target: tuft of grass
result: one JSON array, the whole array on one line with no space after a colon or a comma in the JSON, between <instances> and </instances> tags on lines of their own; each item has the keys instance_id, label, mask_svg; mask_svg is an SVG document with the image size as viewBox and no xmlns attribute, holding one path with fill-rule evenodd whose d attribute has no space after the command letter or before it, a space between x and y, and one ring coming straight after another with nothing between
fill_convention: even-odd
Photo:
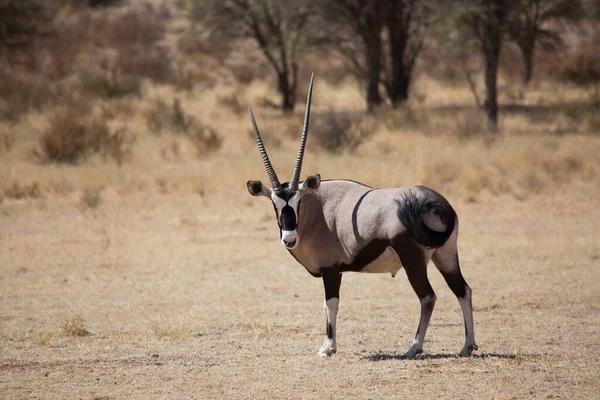
<instances>
[{"instance_id":1,"label":"tuft of grass","mask_svg":"<svg viewBox=\"0 0 600 400\"><path fill-rule=\"evenodd\" d=\"M93 333L87 329L85 319L80 315L75 315L65 319L61 324L59 328L59 336L76 337L80 337L92 335Z\"/></svg>"},{"instance_id":2,"label":"tuft of grass","mask_svg":"<svg viewBox=\"0 0 600 400\"><path fill-rule=\"evenodd\" d=\"M83 191L80 197L80 207L83 209L92 209L96 208L100 205L102 201L101 192L103 188L101 187L86 187Z\"/></svg>"},{"instance_id":3,"label":"tuft of grass","mask_svg":"<svg viewBox=\"0 0 600 400\"><path fill-rule=\"evenodd\" d=\"M165 322L161 320L153 323L152 330L153 334L157 337L166 339L177 340L182 339L191 335L192 331L191 327L187 319L183 319L177 322Z\"/></svg>"},{"instance_id":4,"label":"tuft of grass","mask_svg":"<svg viewBox=\"0 0 600 400\"><path fill-rule=\"evenodd\" d=\"M4 190L4 196L8 198L16 199L35 198L39 198L42 196L40 186L36 181L29 184L22 184L14 180L13 184Z\"/></svg>"},{"instance_id":5,"label":"tuft of grass","mask_svg":"<svg viewBox=\"0 0 600 400\"><path fill-rule=\"evenodd\" d=\"M39 332L35 335L34 342L35 344L39 346L50 346L52 345L52 341L53 335L52 335L48 333L39 333Z\"/></svg>"}]
</instances>

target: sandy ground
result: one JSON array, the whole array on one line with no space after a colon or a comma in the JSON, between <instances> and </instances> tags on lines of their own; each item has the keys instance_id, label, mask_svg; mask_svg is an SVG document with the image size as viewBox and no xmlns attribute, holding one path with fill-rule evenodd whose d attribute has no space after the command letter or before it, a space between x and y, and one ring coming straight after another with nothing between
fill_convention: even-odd
<instances>
[{"instance_id":1,"label":"sandy ground","mask_svg":"<svg viewBox=\"0 0 600 400\"><path fill-rule=\"evenodd\" d=\"M4 202L0 207L0 398L5 399L295 398L526 399L600 399L600 227L600 199L537 198L454 204L461 219L460 249L463 272L474 293L476 336L480 349L472 359L455 358L464 340L459 304L432 265L429 274L438 299L421 360L405 361L398 358L410 345L418 321L419 303L402 272L396 276L352 274L344 275L338 321L338 354L328 360L314 357L324 338L322 281L311 277L280 245L271 206L265 199L255 199L241 191L240 198L219 202L197 195L151 195L124 199L105 191L103 203L96 209L80 210L67 198ZM67 336L65 325L79 317L84 321L87 336Z\"/></svg>"}]
</instances>

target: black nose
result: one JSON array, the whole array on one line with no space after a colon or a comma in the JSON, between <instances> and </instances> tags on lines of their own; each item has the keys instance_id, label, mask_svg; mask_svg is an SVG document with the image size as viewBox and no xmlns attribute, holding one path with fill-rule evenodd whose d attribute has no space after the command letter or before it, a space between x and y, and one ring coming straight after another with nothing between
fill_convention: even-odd
<instances>
[{"instance_id":1,"label":"black nose","mask_svg":"<svg viewBox=\"0 0 600 400\"><path fill-rule=\"evenodd\" d=\"M297 240L295 238L292 242L288 242L284 240L283 240L285 245L287 246L285 247L293 247L296 243Z\"/></svg>"}]
</instances>

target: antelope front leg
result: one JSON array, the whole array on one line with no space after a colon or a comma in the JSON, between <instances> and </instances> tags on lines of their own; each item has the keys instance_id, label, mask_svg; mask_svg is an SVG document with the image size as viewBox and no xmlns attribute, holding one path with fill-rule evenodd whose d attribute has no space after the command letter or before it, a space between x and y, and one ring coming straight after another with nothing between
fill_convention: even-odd
<instances>
[{"instance_id":1,"label":"antelope front leg","mask_svg":"<svg viewBox=\"0 0 600 400\"><path fill-rule=\"evenodd\" d=\"M339 300L339 290L341 283L342 274L336 269L322 269L321 272L323 280L325 292L325 309L327 321L326 322L326 337L323 345L317 354L317 356L324 357L331 356L337 351L336 342L336 322Z\"/></svg>"}]
</instances>

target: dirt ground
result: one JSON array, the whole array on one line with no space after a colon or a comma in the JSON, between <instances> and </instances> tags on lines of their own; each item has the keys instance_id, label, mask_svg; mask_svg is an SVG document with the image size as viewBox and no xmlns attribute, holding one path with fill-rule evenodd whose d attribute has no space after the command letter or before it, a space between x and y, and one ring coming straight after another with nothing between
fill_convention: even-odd
<instances>
[{"instance_id":1,"label":"dirt ground","mask_svg":"<svg viewBox=\"0 0 600 400\"><path fill-rule=\"evenodd\" d=\"M100 207L81 211L70 199L14 200L0 205L0 398L5 399L177 399L292 398L315 399L360 398L461 399L600 399L600 225L600 198L499 199L483 202L454 204L461 219L460 251L463 273L473 289L477 341L480 349L471 359L455 358L464 340L459 304L432 265L429 274L438 299L421 360L408 361L398 359L411 343L419 317L419 303L402 272L393 279L388 275L345 274L338 320L338 354L326 360L315 356L325 336L322 285L291 258L279 243L271 205L240 191L240 198L215 200L197 195L152 195L124 198L105 189Z\"/></svg>"}]
</instances>

